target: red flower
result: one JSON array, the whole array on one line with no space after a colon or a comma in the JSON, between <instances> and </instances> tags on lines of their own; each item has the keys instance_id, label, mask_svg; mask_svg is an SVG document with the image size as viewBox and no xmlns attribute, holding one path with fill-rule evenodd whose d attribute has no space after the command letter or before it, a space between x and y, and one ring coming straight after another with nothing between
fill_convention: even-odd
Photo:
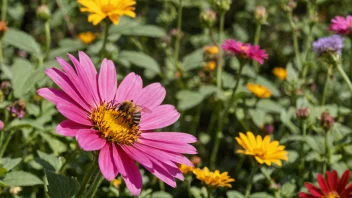
<instances>
[{"instance_id":1,"label":"red flower","mask_svg":"<svg viewBox=\"0 0 352 198\"><path fill-rule=\"evenodd\" d=\"M332 172L326 171L326 179L320 174L318 174L317 179L320 189L310 183L306 182L305 184L306 188L310 191L310 194L309 194L302 192L299 193L299 197L302 198L348 198L352 191L352 184L348 185L348 184L350 177L350 171L348 170L345 171L342 176L340 180L338 177L337 173L334 169Z\"/></svg>"}]
</instances>

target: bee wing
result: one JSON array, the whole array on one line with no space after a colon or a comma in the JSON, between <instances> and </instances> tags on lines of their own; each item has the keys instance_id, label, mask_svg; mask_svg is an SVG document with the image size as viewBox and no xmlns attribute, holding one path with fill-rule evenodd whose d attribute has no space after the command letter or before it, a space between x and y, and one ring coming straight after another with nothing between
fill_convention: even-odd
<instances>
[{"instance_id":1,"label":"bee wing","mask_svg":"<svg viewBox=\"0 0 352 198\"><path fill-rule=\"evenodd\" d=\"M138 106L137 105L136 110L139 111L147 113L151 113L152 112L149 108L142 106Z\"/></svg>"}]
</instances>

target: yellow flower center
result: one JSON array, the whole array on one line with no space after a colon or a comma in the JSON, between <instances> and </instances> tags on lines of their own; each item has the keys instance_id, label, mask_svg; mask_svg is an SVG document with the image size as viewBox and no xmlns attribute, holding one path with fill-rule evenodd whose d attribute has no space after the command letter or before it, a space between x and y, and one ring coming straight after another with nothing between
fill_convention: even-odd
<instances>
[{"instance_id":1,"label":"yellow flower center","mask_svg":"<svg viewBox=\"0 0 352 198\"><path fill-rule=\"evenodd\" d=\"M266 153L264 149L260 148L254 148L253 151L254 155L261 158L265 158L264 157Z\"/></svg>"},{"instance_id":2,"label":"yellow flower center","mask_svg":"<svg viewBox=\"0 0 352 198\"><path fill-rule=\"evenodd\" d=\"M107 3L109 4L102 5L101 10L103 13L108 14L110 12L114 11L116 9L115 6L111 5L113 4Z\"/></svg>"},{"instance_id":3,"label":"yellow flower center","mask_svg":"<svg viewBox=\"0 0 352 198\"><path fill-rule=\"evenodd\" d=\"M248 48L250 47L243 45L241 47L241 51L242 49L245 53L246 52L250 49Z\"/></svg>"},{"instance_id":4,"label":"yellow flower center","mask_svg":"<svg viewBox=\"0 0 352 198\"><path fill-rule=\"evenodd\" d=\"M339 194L336 192L332 192L327 195L325 195L321 198L340 198Z\"/></svg>"},{"instance_id":5,"label":"yellow flower center","mask_svg":"<svg viewBox=\"0 0 352 198\"><path fill-rule=\"evenodd\" d=\"M102 104L98 107L93 110L89 118L93 125L95 129L97 129L106 140L113 143L131 145L137 141L139 136L141 132L140 132L138 124L133 119L134 114L135 106L132 102L128 102L129 106L124 106L127 108L119 108L119 105L114 105L111 103L106 104Z\"/></svg>"}]
</instances>

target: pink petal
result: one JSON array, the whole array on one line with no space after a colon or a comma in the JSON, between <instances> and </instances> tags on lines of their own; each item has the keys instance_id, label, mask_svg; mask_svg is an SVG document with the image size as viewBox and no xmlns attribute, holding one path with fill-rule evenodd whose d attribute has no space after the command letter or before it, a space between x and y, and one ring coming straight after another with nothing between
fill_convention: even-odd
<instances>
[{"instance_id":1,"label":"pink petal","mask_svg":"<svg viewBox=\"0 0 352 198\"><path fill-rule=\"evenodd\" d=\"M59 57L56 58L56 59L64 70L67 75L76 88L80 94L91 107L95 107L95 105L94 100L92 96L87 90L84 83L81 81L76 72L71 65L66 62L66 61ZM76 60L75 64L79 64L80 63Z\"/></svg>"},{"instance_id":2,"label":"pink petal","mask_svg":"<svg viewBox=\"0 0 352 198\"><path fill-rule=\"evenodd\" d=\"M113 180L117 175L118 173L117 166L115 165L113 153L113 149L111 144L109 143L108 143L100 150L99 155L98 163L99 163L100 170L103 176L109 181Z\"/></svg>"},{"instance_id":3,"label":"pink petal","mask_svg":"<svg viewBox=\"0 0 352 198\"><path fill-rule=\"evenodd\" d=\"M193 167L193 163L186 157L180 154L173 153L162 150L144 145L142 144L137 143L133 145L138 149L153 156L161 161L165 162L168 161L172 161L176 163L183 164Z\"/></svg>"},{"instance_id":4,"label":"pink petal","mask_svg":"<svg viewBox=\"0 0 352 198\"><path fill-rule=\"evenodd\" d=\"M98 82L99 87L99 91L101 99L106 102L109 102L113 100L115 96L117 85L116 69L112 61L105 59L104 59L101 66L100 71Z\"/></svg>"},{"instance_id":5,"label":"pink petal","mask_svg":"<svg viewBox=\"0 0 352 198\"><path fill-rule=\"evenodd\" d=\"M78 107L74 104L66 102L64 103L59 103L57 106L57 110L63 115L67 118L77 123L85 125L90 126L92 125L90 121L88 119L88 113Z\"/></svg>"},{"instance_id":6,"label":"pink petal","mask_svg":"<svg viewBox=\"0 0 352 198\"><path fill-rule=\"evenodd\" d=\"M126 185L132 194L135 196L139 195L141 191L142 185L142 177L139 170L136 165L134 161L127 155L125 153L119 146L115 146L114 153L115 161L117 167L125 181ZM118 154L115 154L116 150Z\"/></svg>"},{"instance_id":7,"label":"pink petal","mask_svg":"<svg viewBox=\"0 0 352 198\"><path fill-rule=\"evenodd\" d=\"M53 88L42 88L38 90L37 89L37 93L44 98L55 104L57 104L63 101L70 101L70 103L74 103L70 97L67 94L60 90Z\"/></svg>"},{"instance_id":8,"label":"pink petal","mask_svg":"<svg viewBox=\"0 0 352 198\"><path fill-rule=\"evenodd\" d=\"M180 170L177 166L173 164L171 165L164 163L166 161L161 160L150 154L149 153L150 159L154 164L153 169L156 163L156 165L157 165L166 172L173 177L177 178L181 180L185 179L184 178ZM171 187L176 187L174 186L173 186ZM173 180L174 182L174 179Z\"/></svg>"},{"instance_id":9,"label":"pink petal","mask_svg":"<svg viewBox=\"0 0 352 198\"><path fill-rule=\"evenodd\" d=\"M190 134L179 132L144 132L139 136L145 139L163 142L180 143L192 143L197 142L197 138Z\"/></svg>"},{"instance_id":10,"label":"pink petal","mask_svg":"<svg viewBox=\"0 0 352 198\"><path fill-rule=\"evenodd\" d=\"M56 132L61 135L68 136L76 136L77 132L81 129L86 129L90 128L90 127L83 125L77 123L70 120L65 120L58 124L58 126L56 128Z\"/></svg>"},{"instance_id":11,"label":"pink petal","mask_svg":"<svg viewBox=\"0 0 352 198\"><path fill-rule=\"evenodd\" d=\"M78 93L76 89L65 73L61 71L56 68L50 68L45 70L46 74L66 93L69 96L82 107L86 110L89 111L90 109L86 102L84 101Z\"/></svg>"},{"instance_id":12,"label":"pink petal","mask_svg":"<svg viewBox=\"0 0 352 198\"><path fill-rule=\"evenodd\" d=\"M160 167L160 163L153 163L153 168L144 167L154 175L164 182L170 186L174 188L176 187L176 183L173 176L169 173Z\"/></svg>"},{"instance_id":13,"label":"pink petal","mask_svg":"<svg viewBox=\"0 0 352 198\"><path fill-rule=\"evenodd\" d=\"M115 99L120 102L122 102L126 100L131 100L133 96L137 93L142 90L143 83L141 77L132 72L125 77L120 84L116 92L116 96Z\"/></svg>"},{"instance_id":14,"label":"pink petal","mask_svg":"<svg viewBox=\"0 0 352 198\"><path fill-rule=\"evenodd\" d=\"M145 155L145 154L132 146L129 146L121 145L121 147L126 154L127 154L136 161L143 165L147 167L152 167L152 164L150 160Z\"/></svg>"},{"instance_id":15,"label":"pink petal","mask_svg":"<svg viewBox=\"0 0 352 198\"><path fill-rule=\"evenodd\" d=\"M149 140L141 138L139 138L138 141L139 143L152 147L163 150L177 153L192 154L197 154L197 150L191 145L187 144L166 143Z\"/></svg>"},{"instance_id":16,"label":"pink petal","mask_svg":"<svg viewBox=\"0 0 352 198\"><path fill-rule=\"evenodd\" d=\"M133 100L135 104L146 107L152 110L156 107L161 104L164 99L166 95L166 91L164 87L159 83L154 83L149 85L144 88L133 97Z\"/></svg>"},{"instance_id":17,"label":"pink petal","mask_svg":"<svg viewBox=\"0 0 352 198\"><path fill-rule=\"evenodd\" d=\"M76 139L78 142L81 148L86 151L93 151L102 149L105 145L106 144L106 140L100 137L100 136L96 130L92 129L82 129L78 131L76 135Z\"/></svg>"},{"instance_id":18,"label":"pink petal","mask_svg":"<svg viewBox=\"0 0 352 198\"><path fill-rule=\"evenodd\" d=\"M174 123L179 119L180 115L178 111L176 110L174 106L170 105L160 105L153 109L151 113L143 112L142 113L141 120L139 125L141 130L149 130L161 128L168 126Z\"/></svg>"}]
</instances>

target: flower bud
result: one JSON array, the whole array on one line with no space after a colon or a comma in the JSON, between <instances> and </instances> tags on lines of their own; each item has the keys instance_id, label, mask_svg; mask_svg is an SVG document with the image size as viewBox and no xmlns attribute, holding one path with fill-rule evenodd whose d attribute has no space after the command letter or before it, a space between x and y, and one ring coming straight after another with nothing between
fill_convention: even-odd
<instances>
[{"instance_id":1,"label":"flower bud","mask_svg":"<svg viewBox=\"0 0 352 198\"><path fill-rule=\"evenodd\" d=\"M198 156L195 156L191 157L191 162L193 163L195 167L198 167L199 166L201 162L201 158Z\"/></svg>"},{"instance_id":2,"label":"flower bud","mask_svg":"<svg viewBox=\"0 0 352 198\"><path fill-rule=\"evenodd\" d=\"M328 130L332 127L334 123L334 119L333 118L329 113L330 112L324 112L321 114L321 118L320 123L322 127L326 130Z\"/></svg>"},{"instance_id":3,"label":"flower bud","mask_svg":"<svg viewBox=\"0 0 352 198\"><path fill-rule=\"evenodd\" d=\"M230 9L231 1L232 0L212 0L212 4L214 5L216 9L219 13L223 13L229 10Z\"/></svg>"},{"instance_id":4,"label":"flower bud","mask_svg":"<svg viewBox=\"0 0 352 198\"><path fill-rule=\"evenodd\" d=\"M26 105L24 100L18 100L11 104L8 108L9 111L12 116L20 119L23 118L26 112L25 109L26 111Z\"/></svg>"},{"instance_id":5,"label":"flower bud","mask_svg":"<svg viewBox=\"0 0 352 198\"><path fill-rule=\"evenodd\" d=\"M213 71L215 70L217 65L215 61L209 61L206 66L208 70Z\"/></svg>"},{"instance_id":6,"label":"flower bud","mask_svg":"<svg viewBox=\"0 0 352 198\"><path fill-rule=\"evenodd\" d=\"M268 16L266 8L263 6L257 6L255 10L255 18L258 23L263 24L267 22L267 18Z\"/></svg>"},{"instance_id":7,"label":"flower bud","mask_svg":"<svg viewBox=\"0 0 352 198\"><path fill-rule=\"evenodd\" d=\"M10 194L15 195L17 195L21 190L22 192L22 188L17 186L15 187L11 187L9 191L10 191Z\"/></svg>"},{"instance_id":8,"label":"flower bud","mask_svg":"<svg viewBox=\"0 0 352 198\"><path fill-rule=\"evenodd\" d=\"M263 131L267 134L273 134L273 133L275 129L273 125L271 124L265 124L263 128Z\"/></svg>"},{"instance_id":9,"label":"flower bud","mask_svg":"<svg viewBox=\"0 0 352 198\"><path fill-rule=\"evenodd\" d=\"M119 179L114 179L111 181L112 185L116 188L120 188L119 187L121 184L122 183L121 178L117 178Z\"/></svg>"},{"instance_id":10,"label":"flower bud","mask_svg":"<svg viewBox=\"0 0 352 198\"><path fill-rule=\"evenodd\" d=\"M0 38L2 38L6 32L8 28L7 25L8 24L4 21L0 21Z\"/></svg>"},{"instance_id":11,"label":"flower bud","mask_svg":"<svg viewBox=\"0 0 352 198\"><path fill-rule=\"evenodd\" d=\"M5 126L3 121L1 119L0 122L0 132L4 127Z\"/></svg>"},{"instance_id":12,"label":"flower bud","mask_svg":"<svg viewBox=\"0 0 352 198\"><path fill-rule=\"evenodd\" d=\"M43 21L45 22L50 19L51 14L50 10L47 5L40 5L37 9L36 13L38 18Z\"/></svg>"},{"instance_id":13,"label":"flower bud","mask_svg":"<svg viewBox=\"0 0 352 198\"><path fill-rule=\"evenodd\" d=\"M219 47L216 45L209 45L204 47L204 52L208 55L217 55L219 52Z\"/></svg>"},{"instance_id":14,"label":"flower bud","mask_svg":"<svg viewBox=\"0 0 352 198\"><path fill-rule=\"evenodd\" d=\"M173 37L175 37L178 38L176 37L182 38L183 36L183 32L178 30L179 29L175 28L170 31L170 35Z\"/></svg>"},{"instance_id":15,"label":"flower bud","mask_svg":"<svg viewBox=\"0 0 352 198\"><path fill-rule=\"evenodd\" d=\"M306 119L308 118L310 113L310 109L308 107L306 108L300 108L296 110L296 114L297 118L302 119Z\"/></svg>"},{"instance_id":16,"label":"flower bud","mask_svg":"<svg viewBox=\"0 0 352 198\"><path fill-rule=\"evenodd\" d=\"M289 0L288 3L282 6L284 10L284 11L288 12L292 12L293 9L296 8L297 4L294 0Z\"/></svg>"},{"instance_id":17,"label":"flower bud","mask_svg":"<svg viewBox=\"0 0 352 198\"><path fill-rule=\"evenodd\" d=\"M208 9L205 11L201 12L200 16L200 20L202 24L206 27L211 28L215 24L217 17L216 12L212 10Z\"/></svg>"},{"instance_id":18,"label":"flower bud","mask_svg":"<svg viewBox=\"0 0 352 198\"><path fill-rule=\"evenodd\" d=\"M0 84L0 90L4 93L2 94L8 95L11 90L12 86L10 82L8 81L2 81Z\"/></svg>"}]
</instances>

